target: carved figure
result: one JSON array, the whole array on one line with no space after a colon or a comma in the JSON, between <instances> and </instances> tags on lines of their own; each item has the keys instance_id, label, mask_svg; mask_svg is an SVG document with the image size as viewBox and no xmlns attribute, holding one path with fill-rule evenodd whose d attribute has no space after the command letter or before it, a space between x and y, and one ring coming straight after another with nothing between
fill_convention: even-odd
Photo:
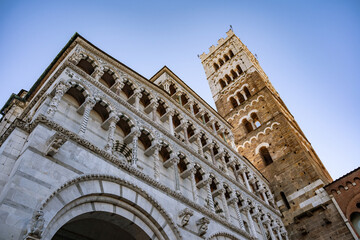
<instances>
[{"instance_id":1,"label":"carved figure","mask_svg":"<svg viewBox=\"0 0 360 240\"><path fill-rule=\"evenodd\" d=\"M205 217L203 217L199 219L196 223L198 227L198 232L199 236L203 236L207 232L208 228L208 224L210 223L209 219Z\"/></svg>"},{"instance_id":2,"label":"carved figure","mask_svg":"<svg viewBox=\"0 0 360 240\"><path fill-rule=\"evenodd\" d=\"M188 224L191 217L194 213L193 210L189 209L190 208L186 208L179 213L179 218L181 218L180 226L181 225L183 227L187 225Z\"/></svg>"},{"instance_id":3,"label":"carved figure","mask_svg":"<svg viewBox=\"0 0 360 240\"><path fill-rule=\"evenodd\" d=\"M37 238L40 239L41 236L43 231L44 225L43 211L36 211L33 216L29 225L25 239L29 239L29 238L27 237L31 237L30 239Z\"/></svg>"}]
</instances>

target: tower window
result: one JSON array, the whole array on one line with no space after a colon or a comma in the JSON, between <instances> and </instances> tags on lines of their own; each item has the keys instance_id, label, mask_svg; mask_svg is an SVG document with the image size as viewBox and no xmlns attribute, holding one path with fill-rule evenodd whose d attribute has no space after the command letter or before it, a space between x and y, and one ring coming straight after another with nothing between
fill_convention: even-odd
<instances>
[{"instance_id":1,"label":"tower window","mask_svg":"<svg viewBox=\"0 0 360 240\"><path fill-rule=\"evenodd\" d=\"M219 63L221 67L224 63L225 62L221 59L219 59Z\"/></svg>"},{"instance_id":2,"label":"tower window","mask_svg":"<svg viewBox=\"0 0 360 240\"><path fill-rule=\"evenodd\" d=\"M243 71L239 65L237 65L236 68L237 70L239 75L240 75L244 72Z\"/></svg>"},{"instance_id":3,"label":"tower window","mask_svg":"<svg viewBox=\"0 0 360 240\"><path fill-rule=\"evenodd\" d=\"M247 87L243 87L245 88L243 89L246 97L248 98L252 97L251 96L250 92Z\"/></svg>"},{"instance_id":4,"label":"tower window","mask_svg":"<svg viewBox=\"0 0 360 240\"><path fill-rule=\"evenodd\" d=\"M244 119L243 122L242 122L248 134L249 133L254 130L253 129L253 128L250 122L246 119Z\"/></svg>"},{"instance_id":5,"label":"tower window","mask_svg":"<svg viewBox=\"0 0 360 240\"><path fill-rule=\"evenodd\" d=\"M215 71L219 69L219 68L218 64L215 63L213 64Z\"/></svg>"},{"instance_id":6,"label":"tower window","mask_svg":"<svg viewBox=\"0 0 360 240\"><path fill-rule=\"evenodd\" d=\"M230 100L233 107L234 108L236 108L238 105L237 100L236 102L235 98L231 97Z\"/></svg>"},{"instance_id":7,"label":"tower window","mask_svg":"<svg viewBox=\"0 0 360 240\"><path fill-rule=\"evenodd\" d=\"M273 162L272 158L267 148L265 147L261 147L259 151L260 154L265 164L265 166L267 166Z\"/></svg>"},{"instance_id":8,"label":"tower window","mask_svg":"<svg viewBox=\"0 0 360 240\"><path fill-rule=\"evenodd\" d=\"M224 80L220 79L219 83L220 83L222 89L226 87L226 82L225 84Z\"/></svg>"},{"instance_id":9,"label":"tower window","mask_svg":"<svg viewBox=\"0 0 360 240\"><path fill-rule=\"evenodd\" d=\"M232 81L229 75L226 74L225 77L227 81L228 84Z\"/></svg>"},{"instance_id":10,"label":"tower window","mask_svg":"<svg viewBox=\"0 0 360 240\"><path fill-rule=\"evenodd\" d=\"M224 57L226 63L230 58L229 59L228 55L225 54Z\"/></svg>"},{"instance_id":11,"label":"tower window","mask_svg":"<svg viewBox=\"0 0 360 240\"><path fill-rule=\"evenodd\" d=\"M238 76L234 70L231 70L231 74L233 78L234 81Z\"/></svg>"},{"instance_id":12,"label":"tower window","mask_svg":"<svg viewBox=\"0 0 360 240\"><path fill-rule=\"evenodd\" d=\"M254 123L256 127L260 127L261 125L260 121L256 113L252 113L251 115L251 119L252 118Z\"/></svg>"},{"instance_id":13,"label":"tower window","mask_svg":"<svg viewBox=\"0 0 360 240\"><path fill-rule=\"evenodd\" d=\"M234 55L232 51L233 50L229 50L230 59L231 58L234 56Z\"/></svg>"},{"instance_id":14,"label":"tower window","mask_svg":"<svg viewBox=\"0 0 360 240\"><path fill-rule=\"evenodd\" d=\"M237 96L239 100L240 104L244 102L245 100L244 96L239 92L238 91Z\"/></svg>"}]
</instances>

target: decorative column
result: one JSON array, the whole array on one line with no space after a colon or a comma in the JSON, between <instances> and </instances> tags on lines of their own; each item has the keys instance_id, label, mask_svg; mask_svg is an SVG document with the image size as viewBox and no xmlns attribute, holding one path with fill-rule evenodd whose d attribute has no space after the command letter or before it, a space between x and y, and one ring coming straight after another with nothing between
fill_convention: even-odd
<instances>
[{"instance_id":1,"label":"decorative column","mask_svg":"<svg viewBox=\"0 0 360 240\"><path fill-rule=\"evenodd\" d=\"M271 239L272 240L276 240L276 238L272 230L269 217L266 215L265 214L263 223L266 225L270 235Z\"/></svg>"},{"instance_id":2,"label":"decorative column","mask_svg":"<svg viewBox=\"0 0 360 240\"><path fill-rule=\"evenodd\" d=\"M70 85L60 82L57 86L55 90L55 94L50 103L46 113L51 120L56 112L61 99L66 92L70 87Z\"/></svg>"},{"instance_id":3,"label":"decorative column","mask_svg":"<svg viewBox=\"0 0 360 240\"><path fill-rule=\"evenodd\" d=\"M266 190L263 185L260 185L259 191L264 199L264 200L268 205L269 203L268 199L265 193Z\"/></svg>"},{"instance_id":4,"label":"decorative column","mask_svg":"<svg viewBox=\"0 0 360 240\"><path fill-rule=\"evenodd\" d=\"M102 76L104 73L104 72L101 68L97 66L92 74L92 76L96 79L94 80L99 81Z\"/></svg>"},{"instance_id":5,"label":"decorative column","mask_svg":"<svg viewBox=\"0 0 360 240\"><path fill-rule=\"evenodd\" d=\"M204 156L204 154L201 141L201 134L199 134L197 138L198 149L198 153L202 156Z\"/></svg>"},{"instance_id":6,"label":"decorative column","mask_svg":"<svg viewBox=\"0 0 360 240\"><path fill-rule=\"evenodd\" d=\"M156 101L153 106L152 117L153 121L156 123L158 123L157 110L157 109L159 105L158 101L157 103Z\"/></svg>"},{"instance_id":7,"label":"decorative column","mask_svg":"<svg viewBox=\"0 0 360 240\"><path fill-rule=\"evenodd\" d=\"M225 170L225 174L228 175L229 175L228 168L227 164L226 163L224 154L222 154L221 159L221 161L223 165ZM234 174L237 179L235 168L234 169Z\"/></svg>"},{"instance_id":8,"label":"decorative column","mask_svg":"<svg viewBox=\"0 0 360 240\"><path fill-rule=\"evenodd\" d=\"M215 121L212 122L213 133L216 134L216 130Z\"/></svg>"},{"instance_id":9,"label":"decorative column","mask_svg":"<svg viewBox=\"0 0 360 240\"><path fill-rule=\"evenodd\" d=\"M211 177L210 179L209 177L207 180L206 186L207 194L208 204L210 208L210 209L214 214L215 212L215 208L213 199L210 185L212 181Z\"/></svg>"},{"instance_id":10,"label":"decorative column","mask_svg":"<svg viewBox=\"0 0 360 240\"><path fill-rule=\"evenodd\" d=\"M223 188L218 190L220 191L219 192L221 196L221 199L223 203L223 205L225 216L228 222L230 220L229 209L227 203L227 201L225 195L225 191L227 191Z\"/></svg>"},{"instance_id":11,"label":"decorative column","mask_svg":"<svg viewBox=\"0 0 360 240\"><path fill-rule=\"evenodd\" d=\"M191 115L194 116L194 111L193 107L194 101L189 100L189 104Z\"/></svg>"},{"instance_id":12,"label":"decorative column","mask_svg":"<svg viewBox=\"0 0 360 240\"><path fill-rule=\"evenodd\" d=\"M85 108L82 120L82 123L80 127L79 135L82 136L84 135L86 130L90 114L90 112L95 105L96 104L96 100L92 98L87 98L85 102L82 104L85 104Z\"/></svg>"},{"instance_id":13,"label":"decorative column","mask_svg":"<svg viewBox=\"0 0 360 240\"><path fill-rule=\"evenodd\" d=\"M172 111L169 113L169 122L170 134L173 135L174 135L174 130L173 121L173 117L175 113Z\"/></svg>"},{"instance_id":14,"label":"decorative column","mask_svg":"<svg viewBox=\"0 0 360 240\"><path fill-rule=\"evenodd\" d=\"M195 178L195 174L197 170L193 167L190 171L191 171L190 180L191 180L191 184L193 195L193 201L196 203L198 203L198 192L197 190Z\"/></svg>"},{"instance_id":15,"label":"decorative column","mask_svg":"<svg viewBox=\"0 0 360 240\"><path fill-rule=\"evenodd\" d=\"M137 150L138 146L137 141L138 143L138 138L139 138L141 134L140 131L138 131L133 135L132 144L133 147L132 152L132 163L131 163L134 167L137 163L137 159L138 161L137 154Z\"/></svg>"},{"instance_id":16,"label":"decorative column","mask_svg":"<svg viewBox=\"0 0 360 240\"><path fill-rule=\"evenodd\" d=\"M240 229L244 231L245 231L245 227L243 221L238 205L238 200L239 202L238 198L235 197L237 196L234 196L231 201L230 203L234 205L235 210L238 220Z\"/></svg>"},{"instance_id":17,"label":"decorative column","mask_svg":"<svg viewBox=\"0 0 360 240\"><path fill-rule=\"evenodd\" d=\"M213 151L214 143L210 143L212 144L209 144L210 151L212 163L214 164L215 167L216 165L216 163L214 153Z\"/></svg>"},{"instance_id":18,"label":"decorative column","mask_svg":"<svg viewBox=\"0 0 360 240\"><path fill-rule=\"evenodd\" d=\"M246 186L249 191L252 192L251 188L249 184L245 169L246 168L241 168L243 169L240 169L242 175Z\"/></svg>"},{"instance_id":19,"label":"decorative column","mask_svg":"<svg viewBox=\"0 0 360 240\"><path fill-rule=\"evenodd\" d=\"M277 237L277 238L281 240L282 239L280 231L280 229L279 225L275 222L274 223L274 227L272 228L276 231Z\"/></svg>"},{"instance_id":20,"label":"decorative column","mask_svg":"<svg viewBox=\"0 0 360 240\"><path fill-rule=\"evenodd\" d=\"M236 144L235 146L234 136L232 135L231 134L229 139L231 147L235 150L236 150Z\"/></svg>"},{"instance_id":21,"label":"decorative column","mask_svg":"<svg viewBox=\"0 0 360 240\"><path fill-rule=\"evenodd\" d=\"M110 123L108 133L107 143L105 147L105 150L110 153L112 152L112 150L114 142L114 134L116 127L117 122L119 121L119 117L115 115L111 115L113 116L110 116Z\"/></svg>"},{"instance_id":22,"label":"decorative column","mask_svg":"<svg viewBox=\"0 0 360 240\"><path fill-rule=\"evenodd\" d=\"M281 232L281 236L284 238L282 239L289 240L287 232L284 226L281 224L280 226Z\"/></svg>"},{"instance_id":23,"label":"decorative column","mask_svg":"<svg viewBox=\"0 0 360 240\"><path fill-rule=\"evenodd\" d=\"M154 179L157 181L159 181L160 176L159 167L160 158L159 157L159 152L161 148L160 144L159 146L158 144L155 148L153 156L154 166Z\"/></svg>"},{"instance_id":24,"label":"decorative column","mask_svg":"<svg viewBox=\"0 0 360 240\"><path fill-rule=\"evenodd\" d=\"M138 111L139 110L140 100L142 96L141 90L140 89L136 89L134 93L135 99L135 107Z\"/></svg>"},{"instance_id":25,"label":"decorative column","mask_svg":"<svg viewBox=\"0 0 360 240\"><path fill-rule=\"evenodd\" d=\"M175 184L175 190L176 192L180 192L180 183L179 174L177 166L178 162L179 164L180 159L178 158L174 158L172 161L173 166L174 168Z\"/></svg>"},{"instance_id":26,"label":"decorative column","mask_svg":"<svg viewBox=\"0 0 360 240\"><path fill-rule=\"evenodd\" d=\"M254 222L251 215L250 210L251 206L250 205L246 205L244 208L245 212L246 210L248 221L249 221L249 225L251 230L251 234L255 237L256 237L256 230L254 224Z\"/></svg>"},{"instance_id":27,"label":"decorative column","mask_svg":"<svg viewBox=\"0 0 360 240\"><path fill-rule=\"evenodd\" d=\"M254 215L253 215L256 219L259 225L263 238L263 239L267 239L266 236L266 232L264 228L263 223L261 221L261 215L262 215L257 208L256 211ZM282 238L278 239L281 240L281 239Z\"/></svg>"},{"instance_id":28,"label":"decorative column","mask_svg":"<svg viewBox=\"0 0 360 240\"><path fill-rule=\"evenodd\" d=\"M115 93L118 95L120 95L121 91L125 84L125 83L118 78L115 80L115 83L113 87L111 88L113 88Z\"/></svg>"},{"instance_id":29,"label":"decorative column","mask_svg":"<svg viewBox=\"0 0 360 240\"><path fill-rule=\"evenodd\" d=\"M187 129L189 125L189 123L187 123L186 125L185 123L184 130L184 134L185 142L188 146L190 143L189 142L188 133Z\"/></svg>"}]
</instances>

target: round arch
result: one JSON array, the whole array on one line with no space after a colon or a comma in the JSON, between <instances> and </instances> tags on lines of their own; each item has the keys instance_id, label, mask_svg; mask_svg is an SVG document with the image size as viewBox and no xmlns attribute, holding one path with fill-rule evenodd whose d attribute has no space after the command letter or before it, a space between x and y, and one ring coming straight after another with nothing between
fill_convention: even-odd
<instances>
[{"instance_id":1,"label":"round arch","mask_svg":"<svg viewBox=\"0 0 360 240\"><path fill-rule=\"evenodd\" d=\"M238 240L240 239L231 234L226 232L219 232L214 234L213 234L206 239L209 240Z\"/></svg>"},{"instance_id":2,"label":"round arch","mask_svg":"<svg viewBox=\"0 0 360 240\"><path fill-rule=\"evenodd\" d=\"M152 239L154 238L167 240L168 239L182 239L180 234L178 228L168 213L161 207L159 203L142 189L136 185L114 176L108 175L92 174L94 175L83 175L67 182L59 188L44 201L39 210L43 212L44 225L43 230L42 239L51 239L65 224L86 214L103 213L108 216L112 215L134 224L143 231L142 236L148 236Z\"/></svg>"}]
</instances>

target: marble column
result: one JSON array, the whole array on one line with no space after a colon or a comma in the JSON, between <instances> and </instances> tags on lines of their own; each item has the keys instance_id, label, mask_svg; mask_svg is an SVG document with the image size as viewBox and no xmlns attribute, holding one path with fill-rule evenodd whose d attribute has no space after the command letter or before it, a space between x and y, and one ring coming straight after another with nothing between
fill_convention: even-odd
<instances>
[{"instance_id":1,"label":"marble column","mask_svg":"<svg viewBox=\"0 0 360 240\"><path fill-rule=\"evenodd\" d=\"M113 116L110 116L110 123L109 127L108 132L107 144L105 146L105 150L110 153L112 152L114 141L114 135L116 127L117 122L119 121L119 117L115 115L111 115Z\"/></svg>"},{"instance_id":2,"label":"marble column","mask_svg":"<svg viewBox=\"0 0 360 240\"><path fill-rule=\"evenodd\" d=\"M55 89L55 94L53 98L52 98L46 113L49 118L52 119L56 112L61 99L66 92L70 87L70 86L71 85L60 82Z\"/></svg>"},{"instance_id":3,"label":"marble column","mask_svg":"<svg viewBox=\"0 0 360 240\"><path fill-rule=\"evenodd\" d=\"M225 191L227 191L223 188L221 189L219 189L221 197L221 199L223 203L223 207L225 216L228 221L230 220L229 207L228 209L227 201L225 195Z\"/></svg>"},{"instance_id":4,"label":"marble column","mask_svg":"<svg viewBox=\"0 0 360 240\"><path fill-rule=\"evenodd\" d=\"M99 81L102 76L104 73L104 72L101 68L97 66L92 74L92 78L93 76L95 80L98 81Z\"/></svg>"},{"instance_id":5,"label":"marble column","mask_svg":"<svg viewBox=\"0 0 360 240\"><path fill-rule=\"evenodd\" d=\"M174 130L173 121L173 117L175 113L174 112L170 112L168 116L169 116L169 122L170 134L173 135L174 135Z\"/></svg>"},{"instance_id":6,"label":"marble column","mask_svg":"<svg viewBox=\"0 0 360 240\"><path fill-rule=\"evenodd\" d=\"M136 89L134 93L135 95L135 107L138 111L139 110L140 104L140 100L142 96L141 90Z\"/></svg>"},{"instance_id":7,"label":"marble column","mask_svg":"<svg viewBox=\"0 0 360 240\"><path fill-rule=\"evenodd\" d=\"M193 201L196 203L198 203L198 193L196 185L195 176L196 171L198 171L194 168L191 169L190 181L191 179L191 184L193 195Z\"/></svg>"},{"instance_id":8,"label":"marble column","mask_svg":"<svg viewBox=\"0 0 360 240\"><path fill-rule=\"evenodd\" d=\"M179 158L174 158L172 162L174 170L175 184L175 190L176 192L180 192L180 180L178 168L177 166L180 160Z\"/></svg>"},{"instance_id":9,"label":"marble column","mask_svg":"<svg viewBox=\"0 0 360 240\"><path fill-rule=\"evenodd\" d=\"M160 161L159 152L161 148L161 146L159 145L157 145L154 151L153 157L154 165L154 179L157 181L159 181L160 177L159 163Z\"/></svg>"},{"instance_id":10,"label":"marble column","mask_svg":"<svg viewBox=\"0 0 360 240\"><path fill-rule=\"evenodd\" d=\"M250 228L251 232L251 233L255 238L256 236L256 231L253 219L252 218L250 211L250 207L251 209L250 205L248 205L244 207L245 212L246 212L249 223Z\"/></svg>"},{"instance_id":11,"label":"marble column","mask_svg":"<svg viewBox=\"0 0 360 240\"><path fill-rule=\"evenodd\" d=\"M141 134L139 130L138 132L137 132L133 135L132 144L133 148L132 149L132 161L131 165L135 165L134 166L137 164L138 156L137 158L138 138L139 138Z\"/></svg>"},{"instance_id":12,"label":"marble column","mask_svg":"<svg viewBox=\"0 0 360 240\"><path fill-rule=\"evenodd\" d=\"M95 105L96 104L96 100L92 98L87 98L83 104L85 104L84 114L83 115L82 122L80 128L79 135L82 136L84 135L86 131L89 118L90 114L90 112Z\"/></svg>"},{"instance_id":13,"label":"marble column","mask_svg":"<svg viewBox=\"0 0 360 240\"><path fill-rule=\"evenodd\" d=\"M265 215L263 223L266 225L270 235L271 239L272 240L276 240L276 238L271 227L270 220L268 216L266 215Z\"/></svg>"},{"instance_id":14,"label":"marble column","mask_svg":"<svg viewBox=\"0 0 360 240\"><path fill-rule=\"evenodd\" d=\"M245 228L242 217L241 213L239 209L238 202L239 201L235 196L231 202L233 204L234 204L235 211L238 219L240 229L244 231L246 231Z\"/></svg>"},{"instance_id":15,"label":"marble column","mask_svg":"<svg viewBox=\"0 0 360 240\"><path fill-rule=\"evenodd\" d=\"M213 199L210 185L212 181L212 180L213 179L209 178L208 177L206 185L207 195L208 202L210 209L214 214L215 212L215 208Z\"/></svg>"},{"instance_id":16,"label":"marble column","mask_svg":"<svg viewBox=\"0 0 360 240\"><path fill-rule=\"evenodd\" d=\"M198 153L202 156L204 156L203 147L201 141L201 134L199 134L197 138L198 149Z\"/></svg>"}]
</instances>

